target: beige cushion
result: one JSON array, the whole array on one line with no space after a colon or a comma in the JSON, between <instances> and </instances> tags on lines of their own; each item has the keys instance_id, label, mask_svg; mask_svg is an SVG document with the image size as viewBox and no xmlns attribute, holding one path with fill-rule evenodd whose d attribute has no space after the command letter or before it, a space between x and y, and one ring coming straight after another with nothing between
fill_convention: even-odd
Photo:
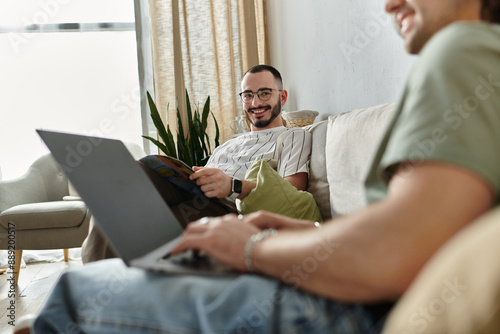
<instances>
[{"instance_id":1,"label":"beige cushion","mask_svg":"<svg viewBox=\"0 0 500 334\"><path fill-rule=\"evenodd\" d=\"M484 216L449 241L428 263L397 305L390 315L384 331L385 334L402 333L448 333L457 334L500 333L500 261L498 257L500 253L500 207Z\"/></svg>"},{"instance_id":2,"label":"beige cushion","mask_svg":"<svg viewBox=\"0 0 500 334\"><path fill-rule=\"evenodd\" d=\"M83 201L55 201L48 202L25 204L15 206L3 211L0 215L0 225L7 229L10 223L14 223L16 230L23 230L59 228L76 227L81 225L84 221L87 215L87 208Z\"/></svg>"},{"instance_id":3,"label":"beige cushion","mask_svg":"<svg viewBox=\"0 0 500 334\"><path fill-rule=\"evenodd\" d=\"M328 121L323 121L306 127L305 129L311 133L312 137L312 145L310 163L310 168L307 191L311 193L316 201L317 205L324 220L331 218L330 199L330 192L327 178L326 165L325 148L326 136L328 125Z\"/></svg>"},{"instance_id":4,"label":"beige cushion","mask_svg":"<svg viewBox=\"0 0 500 334\"><path fill-rule=\"evenodd\" d=\"M329 117L326 147L326 164L327 176L330 192L331 217L352 213L366 206L366 201L364 191L364 185L365 177L376 149L389 122L394 110L395 104L385 104L367 108L353 110L342 114Z\"/></svg>"}]
</instances>

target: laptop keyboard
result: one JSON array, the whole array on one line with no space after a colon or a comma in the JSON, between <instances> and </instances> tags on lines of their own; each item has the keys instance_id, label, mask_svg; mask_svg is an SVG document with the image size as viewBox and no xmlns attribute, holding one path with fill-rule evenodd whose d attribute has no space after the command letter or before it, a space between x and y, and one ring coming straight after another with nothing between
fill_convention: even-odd
<instances>
[{"instance_id":1,"label":"laptop keyboard","mask_svg":"<svg viewBox=\"0 0 500 334\"><path fill-rule=\"evenodd\" d=\"M162 259L172 261L173 263L198 269L210 269L214 266L214 262L211 258L206 255L202 253L196 252L190 250L183 253L175 254L170 254L165 255Z\"/></svg>"},{"instance_id":2,"label":"laptop keyboard","mask_svg":"<svg viewBox=\"0 0 500 334\"><path fill-rule=\"evenodd\" d=\"M177 254L167 254L161 259L165 261L170 261L176 264L190 268L195 269L202 272L210 272L215 274L230 273L234 274L236 271L221 263L213 259L204 253L189 250L185 252Z\"/></svg>"}]
</instances>

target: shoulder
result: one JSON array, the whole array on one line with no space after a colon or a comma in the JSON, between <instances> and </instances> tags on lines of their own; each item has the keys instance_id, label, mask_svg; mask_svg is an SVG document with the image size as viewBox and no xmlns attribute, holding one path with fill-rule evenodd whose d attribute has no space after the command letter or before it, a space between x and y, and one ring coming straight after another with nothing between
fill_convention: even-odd
<instances>
[{"instance_id":1,"label":"shoulder","mask_svg":"<svg viewBox=\"0 0 500 334\"><path fill-rule=\"evenodd\" d=\"M313 138L312 137L311 133L303 128L299 127L295 127L293 128L286 128L286 130L280 135L288 140L310 140Z\"/></svg>"},{"instance_id":2,"label":"shoulder","mask_svg":"<svg viewBox=\"0 0 500 334\"><path fill-rule=\"evenodd\" d=\"M230 149L235 146L239 145L243 142L247 140L246 136L247 136L246 132L245 134L241 134L229 139L215 148L213 152L213 153L217 153L226 149Z\"/></svg>"},{"instance_id":3,"label":"shoulder","mask_svg":"<svg viewBox=\"0 0 500 334\"><path fill-rule=\"evenodd\" d=\"M409 78L408 87L416 96L434 94L432 87L447 94L451 91L463 92L474 88L475 78L479 75L486 75L492 73L498 74L499 72L497 64L500 58L500 25L485 23L455 23L444 28L433 37L422 50Z\"/></svg>"},{"instance_id":4,"label":"shoulder","mask_svg":"<svg viewBox=\"0 0 500 334\"><path fill-rule=\"evenodd\" d=\"M306 135L311 133L305 129L301 127L293 127L291 128L286 128L286 130L282 133L289 135L293 134L296 135Z\"/></svg>"},{"instance_id":5,"label":"shoulder","mask_svg":"<svg viewBox=\"0 0 500 334\"><path fill-rule=\"evenodd\" d=\"M424 48L423 53L427 49L437 47L445 50L449 48L456 49L469 48L480 45L488 46L489 45L499 45L494 41L492 42L491 38L500 38L500 25L482 22L467 23L465 22L460 22L451 24L441 30L432 37L429 42Z\"/></svg>"},{"instance_id":6,"label":"shoulder","mask_svg":"<svg viewBox=\"0 0 500 334\"><path fill-rule=\"evenodd\" d=\"M479 63L491 53L498 58L500 50L500 25L481 22L482 23L454 23L444 28L431 38L420 54L419 63L437 66L441 66L445 68L454 66L465 61L468 63Z\"/></svg>"}]
</instances>

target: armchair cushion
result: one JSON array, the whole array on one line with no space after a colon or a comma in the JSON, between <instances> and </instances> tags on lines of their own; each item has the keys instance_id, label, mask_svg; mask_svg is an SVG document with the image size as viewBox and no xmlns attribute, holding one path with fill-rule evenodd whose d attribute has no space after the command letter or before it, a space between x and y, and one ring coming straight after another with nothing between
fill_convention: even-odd
<instances>
[{"instance_id":1,"label":"armchair cushion","mask_svg":"<svg viewBox=\"0 0 500 334\"><path fill-rule=\"evenodd\" d=\"M0 225L7 229L9 226L8 222L15 223L16 230L23 230L57 228L66 228L79 226L84 222L87 215L87 208L83 201L53 201L51 202L33 203L14 206L4 211L0 215Z\"/></svg>"}]
</instances>

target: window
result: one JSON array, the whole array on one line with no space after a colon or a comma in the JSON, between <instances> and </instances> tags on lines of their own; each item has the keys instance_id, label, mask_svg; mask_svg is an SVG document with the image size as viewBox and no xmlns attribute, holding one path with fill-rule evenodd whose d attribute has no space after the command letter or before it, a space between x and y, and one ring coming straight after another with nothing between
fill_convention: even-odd
<instances>
[{"instance_id":1,"label":"window","mask_svg":"<svg viewBox=\"0 0 500 334\"><path fill-rule=\"evenodd\" d=\"M48 151L34 130L39 128L116 138L142 145L142 135L136 41L134 25L134 0L0 0L0 71L2 78L0 85L0 170L4 180L20 176L36 158Z\"/></svg>"}]
</instances>

